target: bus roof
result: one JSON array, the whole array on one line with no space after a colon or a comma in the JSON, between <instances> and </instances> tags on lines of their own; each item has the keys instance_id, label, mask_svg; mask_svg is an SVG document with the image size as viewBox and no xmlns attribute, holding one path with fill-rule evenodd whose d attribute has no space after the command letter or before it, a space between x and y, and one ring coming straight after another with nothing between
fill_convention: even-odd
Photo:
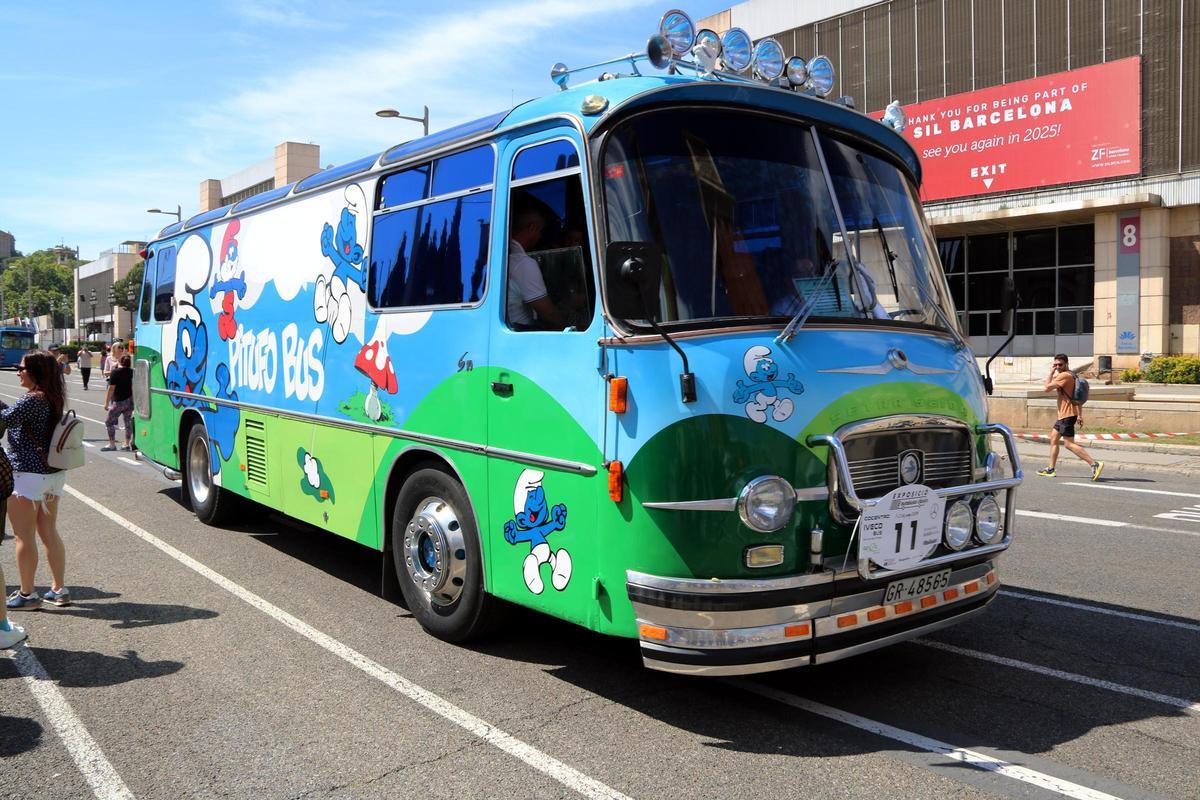
<instances>
[{"instance_id":1,"label":"bus roof","mask_svg":"<svg viewBox=\"0 0 1200 800\"><path fill-rule=\"evenodd\" d=\"M586 134L635 108L666 102L720 103L777 111L805 118L821 124L842 129L894 155L918 184L921 176L920 162L910 143L894 130L863 113L836 102L758 82L711 80L690 76L662 74L638 74L586 82L526 102L518 106L397 145L381 153L322 170L298 182L246 199L237 204L203 212L183 221L170 224L159 231L156 241L220 220L226 216L270 205L336 182L360 176L493 132L515 128L539 119L567 116L577 120ZM581 107L585 99L595 94L605 101L597 113L585 113Z\"/></svg>"}]
</instances>

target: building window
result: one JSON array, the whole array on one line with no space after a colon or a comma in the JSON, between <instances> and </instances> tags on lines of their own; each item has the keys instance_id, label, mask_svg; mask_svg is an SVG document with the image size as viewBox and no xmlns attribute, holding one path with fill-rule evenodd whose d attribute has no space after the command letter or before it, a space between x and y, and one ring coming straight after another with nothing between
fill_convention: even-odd
<instances>
[{"instance_id":1,"label":"building window","mask_svg":"<svg viewBox=\"0 0 1200 800\"><path fill-rule=\"evenodd\" d=\"M1084 224L1004 233L993 233L938 239L938 248L956 306L970 337L1000 336L999 302L1005 278L1011 275L1020 298L1020 308L1016 321L1017 336L1091 335L1094 322L1094 225Z\"/></svg>"},{"instance_id":2,"label":"building window","mask_svg":"<svg viewBox=\"0 0 1200 800\"><path fill-rule=\"evenodd\" d=\"M274 177L222 198L220 205L221 207L234 204L274 188Z\"/></svg>"}]
</instances>

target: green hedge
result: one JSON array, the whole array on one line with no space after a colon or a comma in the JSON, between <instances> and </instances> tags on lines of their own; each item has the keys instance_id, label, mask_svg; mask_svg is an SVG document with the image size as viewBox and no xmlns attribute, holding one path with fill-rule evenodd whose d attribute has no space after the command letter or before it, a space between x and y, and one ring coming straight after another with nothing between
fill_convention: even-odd
<instances>
[{"instance_id":1,"label":"green hedge","mask_svg":"<svg viewBox=\"0 0 1200 800\"><path fill-rule=\"evenodd\" d=\"M1125 369L1122 373L1120 378L1121 382L1137 382L1143 380L1143 375L1141 371L1137 369Z\"/></svg>"},{"instance_id":2,"label":"green hedge","mask_svg":"<svg viewBox=\"0 0 1200 800\"><path fill-rule=\"evenodd\" d=\"M1200 384L1200 358L1189 356L1175 355L1157 357L1151 360L1142 371L1142 378L1149 382L1173 384Z\"/></svg>"}]
</instances>

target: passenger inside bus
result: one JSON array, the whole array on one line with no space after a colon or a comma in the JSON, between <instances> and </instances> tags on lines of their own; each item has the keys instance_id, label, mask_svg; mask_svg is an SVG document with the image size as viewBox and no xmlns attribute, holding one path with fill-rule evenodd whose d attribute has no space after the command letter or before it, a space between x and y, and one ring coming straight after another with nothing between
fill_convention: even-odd
<instances>
[{"instance_id":1,"label":"passenger inside bus","mask_svg":"<svg viewBox=\"0 0 1200 800\"><path fill-rule=\"evenodd\" d=\"M513 192L510 206L514 209L510 229L507 310L508 325L516 330L583 330L590 324L594 297L581 195L577 204L569 202L572 194L567 183L578 180L572 177L550 181Z\"/></svg>"}]
</instances>

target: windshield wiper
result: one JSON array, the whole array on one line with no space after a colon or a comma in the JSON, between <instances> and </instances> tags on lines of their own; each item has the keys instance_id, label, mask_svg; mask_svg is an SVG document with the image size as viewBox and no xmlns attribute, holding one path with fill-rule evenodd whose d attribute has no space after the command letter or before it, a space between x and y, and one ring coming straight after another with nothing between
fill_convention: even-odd
<instances>
[{"instance_id":1,"label":"windshield wiper","mask_svg":"<svg viewBox=\"0 0 1200 800\"><path fill-rule=\"evenodd\" d=\"M802 328L829 284L836 274L838 262L833 258L825 241L823 233L818 226L814 233L819 261L824 265L820 283L804 297L801 306L775 340L778 345L788 342Z\"/></svg>"},{"instance_id":2,"label":"windshield wiper","mask_svg":"<svg viewBox=\"0 0 1200 800\"><path fill-rule=\"evenodd\" d=\"M896 300L900 302L900 295L895 268L895 261L898 255L891 250L885 233L882 225L876 216L872 221L875 228L879 235L888 267L891 282Z\"/></svg>"}]
</instances>

